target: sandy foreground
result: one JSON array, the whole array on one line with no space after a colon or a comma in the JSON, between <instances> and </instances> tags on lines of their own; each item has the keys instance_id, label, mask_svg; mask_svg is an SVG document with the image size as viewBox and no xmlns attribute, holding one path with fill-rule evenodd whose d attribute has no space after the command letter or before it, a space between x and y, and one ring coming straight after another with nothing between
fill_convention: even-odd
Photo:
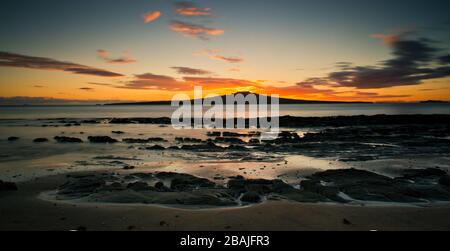
<instances>
[{"instance_id":1,"label":"sandy foreground","mask_svg":"<svg viewBox=\"0 0 450 251\"><path fill-rule=\"evenodd\" d=\"M246 208L197 210L178 209L148 205L75 204L63 203L57 203L43 200L38 196L43 192L52 190L64 182L64 176L58 175L39 179L19 184L19 192L0 193L0 230L37 230L41 231L54 230L66 231L83 227L91 231L96 230L121 231L138 230L161 231L278 231L322 231L335 230L339 231L400 230L450 230L450 205L429 207L407 206L365 206L343 205L311 204L284 202L269 202Z\"/></svg>"}]
</instances>

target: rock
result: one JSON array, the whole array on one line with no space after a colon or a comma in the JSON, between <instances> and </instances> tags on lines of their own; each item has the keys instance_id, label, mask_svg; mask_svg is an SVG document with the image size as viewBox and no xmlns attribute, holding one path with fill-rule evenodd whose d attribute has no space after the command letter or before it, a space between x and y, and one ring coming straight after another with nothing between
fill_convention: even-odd
<instances>
[{"instance_id":1,"label":"rock","mask_svg":"<svg viewBox=\"0 0 450 251\"><path fill-rule=\"evenodd\" d=\"M224 137L218 137L214 139L213 142L220 143L238 144L243 144L245 143L242 139L233 137L228 137L230 138Z\"/></svg>"},{"instance_id":2,"label":"rock","mask_svg":"<svg viewBox=\"0 0 450 251\"><path fill-rule=\"evenodd\" d=\"M343 224L346 225L351 225L352 223L348 220L344 218L343 220Z\"/></svg>"},{"instance_id":3,"label":"rock","mask_svg":"<svg viewBox=\"0 0 450 251\"><path fill-rule=\"evenodd\" d=\"M362 170L352 169L345 169L343 170L331 170L315 174L309 177L310 180L301 182L302 188L306 191L317 193L327 197L328 199L340 202L344 202L340 195L342 193L356 200L371 201L410 202L419 202L425 200L450 200L450 192L436 184L439 180L439 176L444 173L440 170L436 169L416 170L408 171L404 177L393 179L377 174Z\"/></svg>"},{"instance_id":4,"label":"rock","mask_svg":"<svg viewBox=\"0 0 450 251\"><path fill-rule=\"evenodd\" d=\"M6 191L17 191L18 189L18 188L16 184L11 182L5 182L0 180L0 190L1 192Z\"/></svg>"},{"instance_id":5,"label":"rock","mask_svg":"<svg viewBox=\"0 0 450 251\"><path fill-rule=\"evenodd\" d=\"M256 192L251 191L246 193L241 197L241 201L243 202L252 203L256 203L261 202L261 199L260 195Z\"/></svg>"},{"instance_id":6,"label":"rock","mask_svg":"<svg viewBox=\"0 0 450 251\"><path fill-rule=\"evenodd\" d=\"M11 142L16 141L17 141L21 138L17 137L9 137L7 140Z\"/></svg>"},{"instance_id":7,"label":"rock","mask_svg":"<svg viewBox=\"0 0 450 251\"><path fill-rule=\"evenodd\" d=\"M122 140L123 142L131 144L142 144L154 142L168 142L165 139L157 137L157 138L140 139L128 138Z\"/></svg>"},{"instance_id":8,"label":"rock","mask_svg":"<svg viewBox=\"0 0 450 251\"><path fill-rule=\"evenodd\" d=\"M83 142L80 138L64 137L57 136L53 138L59 143L81 143Z\"/></svg>"},{"instance_id":9,"label":"rock","mask_svg":"<svg viewBox=\"0 0 450 251\"><path fill-rule=\"evenodd\" d=\"M89 136L88 139L91 143L115 143L119 142L117 140L107 136Z\"/></svg>"},{"instance_id":10,"label":"rock","mask_svg":"<svg viewBox=\"0 0 450 251\"><path fill-rule=\"evenodd\" d=\"M447 175L447 172L444 171L440 169L434 168L430 168L426 169L409 169L404 171L404 178L408 179L423 178L429 177L431 176L442 177Z\"/></svg>"},{"instance_id":11,"label":"rock","mask_svg":"<svg viewBox=\"0 0 450 251\"><path fill-rule=\"evenodd\" d=\"M98 189L102 187L106 184L105 179L100 176L86 175L88 176L77 176L80 178L76 178L59 187L58 195L73 197L82 197L87 196L94 192ZM69 176L72 177L78 177L76 176Z\"/></svg>"},{"instance_id":12,"label":"rock","mask_svg":"<svg viewBox=\"0 0 450 251\"><path fill-rule=\"evenodd\" d=\"M450 176L443 176L445 177L441 177L439 180L439 184L443 185L444 186L450 187Z\"/></svg>"},{"instance_id":13,"label":"rock","mask_svg":"<svg viewBox=\"0 0 450 251\"><path fill-rule=\"evenodd\" d=\"M166 148L162 146L158 145L153 145L155 146L147 147L145 148L148 150L152 150L161 151L166 150Z\"/></svg>"},{"instance_id":14,"label":"rock","mask_svg":"<svg viewBox=\"0 0 450 251\"><path fill-rule=\"evenodd\" d=\"M122 135L120 134L125 134L125 132L121 131L112 131L113 134Z\"/></svg>"},{"instance_id":15,"label":"rock","mask_svg":"<svg viewBox=\"0 0 450 251\"><path fill-rule=\"evenodd\" d=\"M261 179L251 180L247 180L239 176L238 177L229 179L227 187L236 193L243 193L251 191L261 194L278 193L282 194L291 192L296 189L291 186L287 184L280 180L267 180Z\"/></svg>"},{"instance_id":16,"label":"rock","mask_svg":"<svg viewBox=\"0 0 450 251\"><path fill-rule=\"evenodd\" d=\"M179 142L188 143L202 143L202 140L201 139L191 138L187 138L177 137L175 140Z\"/></svg>"},{"instance_id":17,"label":"rock","mask_svg":"<svg viewBox=\"0 0 450 251\"><path fill-rule=\"evenodd\" d=\"M35 143L42 143L50 141L49 140L45 138L37 138L32 141Z\"/></svg>"},{"instance_id":18,"label":"rock","mask_svg":"<svg viewBox=\"0 0 450 251\"><path fill-rule=\"evenodd\" d=\"M151 142L166 142L168 141L164 139L159 137L152 137L154 138L149 138L147 139Z\"/></svg>"},{"instance_id":19,"label":"rock","mask_svg":"<svg viewBox=\"0 0 450 251\"><path fill-rule=\"evenodd\" d=\"M151 190L151 188L147 183L143 182L133 182L135 183L131 183L127 185L127 189L133 190L136 191L142 191Z\"/></svg>"},{"instance_id":20,"label":"rock","mask_svg":"<svg viewBox=\"0 0 450 251\"><path fill-rule=\"evenodd\" d=\"M133 166L127 165L122 168L125 170L132 170L136 168Z\"/></svg>"},{"instance_id":21,"label":"rock","mask_svg":"<svg viewBox=\"0 0 450 251\"><path fill-rule=\"evenodd\" d=\"M256 145L260 144L261 143L259 139L253 138L251 140L250 138L249 144Z\"/></svg>"},{"instance_id":22,"label":"rock","mask_svg":"<svg viewBox=\"0 0 450 251\"><path fill-rule=\"evenodd\" d=\"M195 189L200 188L213 188L215 187L215 183L207 179L203 178L196 177L188 174L184 174L167 172L162 172L155 175L158 179L171 181L171 185L170 188L174 190L183 191Z\"/></svg>"},{"instance_id":23,"label":"rock","mask_svg":"<svg viewBox=\"0 0 450 251\"><path fill-rule=\"evenodd\" d=\"M170 192L171 190L171 189L165 186L163 182L157 182L154 186L157 191L160 192Z\"/></svg>"},{"instance_id":24,"label":"rock","mask_svg":"<svg viewBox=\"0 0 450 251\"><path fill-rule=\"evenodd\" d=\"M209 137L220 137L221 136L221 132L208 132L207 135Z\"/></svg>"},{"instance_id":25,"label":"rock","mask_svg":"<svg viewBox=\"0 0 450 251\"><path fill-rule=\"evenodd\" d=\"M338 196L340 191L339 190L339 189L335 187L323 186L320 182L316 181L309 180L305 180L300 183L301 188L305 191L316 193L334 201L345 202L347 202L346 201Z\"/></svg>"},{"instance_id":26,"label":"rock","mask_svg":"<svg viewBox=\"0 0 450 251\"><path fill-rule=\"evenodd\" d=\"M227 132L223 132L223 137L244 137L248 135L239 134L241 133Z\"/></svg>"},{"instance_id":27,"label":"rock","mask_svg":"<svg viewBox=\"0 0 450 251\"><path fill-rule=\"evenodd\" d=\"M231 145L226 149L230 151L235 151L242 152L249 151L249 149L244 146L236 145Z\"/></svg>"}]
</instances>

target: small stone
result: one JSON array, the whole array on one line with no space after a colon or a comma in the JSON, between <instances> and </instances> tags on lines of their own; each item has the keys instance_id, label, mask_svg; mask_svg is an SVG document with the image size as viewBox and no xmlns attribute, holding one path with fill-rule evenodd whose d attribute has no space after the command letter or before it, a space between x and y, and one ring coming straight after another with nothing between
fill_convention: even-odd
<instances>
[{"instance_id":1,"label":"small stone","mask_svg":"<svg viewBox=\"0 0 450 251\"><path fill-rule=\"evenodd\" d=\"M346 225L351 225L352 223L348 220L344 218L343 220L343 224Z\"/></svg>"},{"instance_id":2,"label":"small stone","mask_svg":"<svg viewBox=\"0 0 450 251\"><path fill-rule=\"evenodd\" d=\"M45 138L37 138L32 141L35 143L42 143L50 141L49 140Z\"/></svg>"}]
</instances>

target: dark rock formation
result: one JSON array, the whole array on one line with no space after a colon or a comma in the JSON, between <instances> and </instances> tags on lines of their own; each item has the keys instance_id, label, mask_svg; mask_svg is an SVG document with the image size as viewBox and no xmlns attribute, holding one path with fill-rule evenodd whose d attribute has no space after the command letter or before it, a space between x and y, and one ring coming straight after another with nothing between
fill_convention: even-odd
<instances>
[{"instance_id":1,"label":"dark rock formation","mask_svg":"<svg viewBox=\"0 0 450 251\"><path fill-rule=\"evenodd\" d=\"M257 192L251 191L246 193L241 197L241 201L243 202L252 203L257 203L261 201L261 197L260 196Z\"/></svg>"},{"instance_id":2,"label":"dark rock formation","mask_svg":"<svg viewBox=\"0 0 450 251\"><path fill-rule=\"evenodd\" d=\"M0 192L9 191L17 191L18 189L17 185L15 183L9 182L5 182L0 180Z\"/></svg>"},{"instance_id":3,"label":"dark rock formation","mask_svg":"<svg viewBox=\"0 0 450 251\"><path fill-rule=\"evenodd\" d=\"M57 136L53 138L59 143L81 143L83 142L80 138L66 137Z\"/></svg>"},{"instance_id":4,"label":"dark rock formation","mask_svg":"<svg viewBox=\"0 0 450 251\"><path fill-rule=\"evenodd\" d=\"M50 141L49 140L45 138L37 138L32 141L35 143L42 143Z\"/></svg>"},{"instance_id":5,"label":"dark rock formation","mask_svg":"<svg viewBox=\"0 0 450 251\"><path fill-rule=\"evenodd\" d=\"M119 142L117 140L107 136L89 136L88 139L91 143L115 143Z\"/></svg>"}]
</instances>

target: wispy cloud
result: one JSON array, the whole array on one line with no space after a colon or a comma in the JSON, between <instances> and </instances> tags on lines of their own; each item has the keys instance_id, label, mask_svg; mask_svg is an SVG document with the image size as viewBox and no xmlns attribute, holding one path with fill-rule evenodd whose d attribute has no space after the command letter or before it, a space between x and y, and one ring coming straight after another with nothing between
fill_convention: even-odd
<instances>
[{"instance_id":1,"label":"wispy cloud","mask_svg":"<svg viewBox=\"0 0 450 251\"><path fill-rule=\"evenodd\" d=\"M240 57L226 56L221 55L221 51L219 50L211 50L207 49L205 50L204 50L194 53L195 56L205 56L213 60L222 61L230 63L240 63L244 61L244 59Z\"/></svg>"},{"instance_id":2,"label":"wispy cloud","mask_svg":"<svg viewBox=\"0 0 450 251\"><path fill-rule=\"evenodd\" d=\"M110 52L106 50L100 49L101 50L97 50L97 56L106 62L112 64L130 64L135 63L138 61L126 52L120 57L115 58L110 56Z\"/></svg>"},{"instance_id":3,"label":"wispy cloud","mask_svg":"<svg viewBox=\"0 0 450 251\"><path fill-rule=\"evenodd\" d=\"M112 86L112 84L106 83L101 83L89 82L91 83L86 83L90 85L101 86Z\"/></svg>"},{"instance_id":4,"label":"wispy cloud","mask_svg":"<svg viewBox=\"0 0 450 251\"><path fill-rule=\"evenodd\" d=\"M242 58L234 57L228 57L220 55L211 55L211 57L210 58L215 60L224 61L230 63L239 63L243 61L243 59Z\"/></svg>"},{"instance_id":5,"label":"wispy cloud","mask_svg":"<svg viewBox=\"0 0 450 251\"><path fill-rule=\"evenodd\" d=\"M283 97L288 97L315 100L333 100L340 101L347 100L349 101L386 100L398 99L410 97L408 94L400 95L390 95L380 94L376 92L364 92L356 90L344 90L342 91L338 88L332 88L325 80L317 79L285 86L278 86L275 84L266 83L262 80L251 80L215 77L194 77L190 76L179 79L169 76L149 73L137 75L131 81L125 82L118 86L114 86L115 88L150 91L155 90L171 91L175 92L180 91L192 91L194 86L201 86L204 90L221 92L226 91L233 92L244 89L264 94L278 94Z\"/></svg>"},{"instance_id":6,"label":"wispy cloud","mask_svg":"<svg viewBox=\"0 0 450 251\"><path fill-rule=\"evenodd\" d=\"M161 17L161 12L159 11L151 11L153 12L149 12L143 15L144 22L147 24L151 23L155 21Z\"/></svg>"},{"instance_id":7,"label":"wispy cloud","mask_svg":"<svg viewBox=\"0 0 450 251\"><path fill-rule=\"evenodd\" d=\"M175 70L180 74L189 75L208 75L212 74L212 72L205 70L193 68L187 67L170 67Z\"/></svg>"},{"instance_id":8,"label":"wispy cloud","mask_svg":"<svg viewBox=\"0 0 450 251\"><path fill-rule=\"evenodd\" d=\"M106 70L101 69L83 65L69 62L60 61L48 58L40 57L29 56L18 54L6 52L0 52L0 67L12 67L34 69L45 70L62 71L77 74L89 75L93 76L104 77L120 77L124 75L117 73Z\"/></svg>"},{"instance_id":9,"label":"wispy cloud","mask_svg":"<svg viewBox=\"0 0 450 251\"><path fill-rule=\"evenodd\" d=\"M116 88L128 89L141 90L188 90L190 87L172 77L163 75L159 75L150 73L141 74L135 75L133 80L124 83L124 85L118 86Z\"/></svg>"},{"instance_id":10,"label":"wispy cloud","mask_svg":"<svg viewBox=\"0 0 450 251\"><path fill-rule=\"evenodd\" d=\"M16 97L0 97L0 106L16 105L20 106L21 105L89 105L104 104L124 102L130 102L123 100L87 100L65 99L52 98L42 97L37 97L20 96ZM65 95L65 93L60 93L61 95Z\"/></svg>"},{"instance_id":11,"label":"wispy cloud","mask_svg":"<svg viewBox=\"0 0 450 251\"><path fill-rule=\"evenodd\" d=\"M398 29L391 34L384 34L380 33L376 34L372 34L370 37L381 40L387 45L392 46L396 43L404 39L405 39L405 37L412 34L416 32L416 28L410 28L404 28Z\"/></svg>"},{"instance_id":12,"label":"wispy cloud","mask_svg":"<svg viewBox=\"0 0 450 251\"><path fill-rule=\"evenodd\" d=\"M79 88L79 90L86 91L94 91L95 89L94 88L86 87L81 87L83 88Z\"/></svg>"},{"instance_id":13,"label":"wispy cloud","mask_svg":"<svg viewBox=\"0 0 450 251\"><path fill-rule=\"evenodd\" d=\"M185 77L181 80L176 79L172 77L163 75L159 75L150 73L144 73L146 74L135 75L135 78L129 82L125 82L122 86L117 86L116 88L130 89L141 90L155 90L178 91L191 91L194 86L201 86L205 89L211 90L231 88L236 88L248 86L259 86L260 84L256 82L245 80L226 78L202 77Z\"/></svg>"},{"instance_id":14,"label":"wispy cloud","mask_svg":"<svg viewBox=\"0 0 450 251\"><path fill-rule=\"evenodd\" d=\"M190 23L178 21L173 21L170 26L171 30L178 33L185 35L185 36L198 38L202 40L209 40L210 36L218 36L224 34L225 31L221 29L210 28L202 25L198 25Z\"/></svg>"},{"instance_id":15,"label":"wispy cloud","mask_svg":"<svg viewBox=\"0 0 450 251\"><path fill-rule=\"evenodd\" d=\"M197 16L210 16L211 14L211 9L209 8L204 8L197 6L194 2L182 1L181 2L177 2L174 4L176 12L181 15L186 16L196 17Z\"/></svg>"}]
</instances>

